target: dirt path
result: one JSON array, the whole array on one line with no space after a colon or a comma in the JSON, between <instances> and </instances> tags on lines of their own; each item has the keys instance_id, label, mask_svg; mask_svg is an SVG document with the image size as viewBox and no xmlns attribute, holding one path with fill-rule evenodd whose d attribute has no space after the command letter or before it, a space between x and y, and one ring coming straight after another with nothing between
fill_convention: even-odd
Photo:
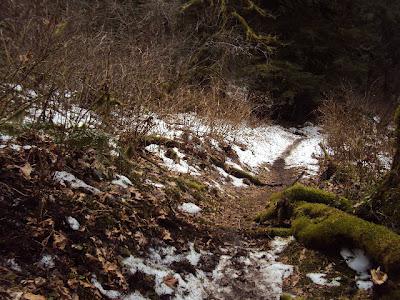
<instances>
[{"instance_id":1,"label":"dirt path","mask_svg":"<svg viewBox=\"0 0 400 300\"><path fill-rule=\"evenodd\" d=\"M224 193L224 197L218 205L215 212L203 214L203 220L218 239L217 243L224 252L220 259L223 270L220 283L226 280L226 289L211 290L212 299L278 299L282 288L282 282L285 272L291 272L293 266L282 264L274 259L269 261L273 252L273 241L271 245L268 238L256 238L248 233L257 227L253 220L256 214L264 208L269 195L291 184L298 176L300 171L296 169L288 169L286 165L285 160L303 139L301 138L294 141L273 163L265 173L260 175L265 181L277 186L258 187L252 186L242 189L228 188ZM261 266L266 262L266 267Z\"/></svg>"},{"instance_id":2,"label":"dirt path","mask_svg":"<svg viewBox=\"0 0 400 300\"><path fill-rule=\"evenodd\" d=\"M283 152L272 164L267 171L260 175L264 181L273 186L259 187L252 186L244 189L234 189L228 190L222 201L217 208L217 213L210 214L204 217L214 226L225 228L238 233L243 232L254 227L253 217L263 209L270 194L282 189L297 180L302 171L295 168L287 168L285 161L290 154L305 138L299 138L286 148Z\"/></svg>"}]
</instances>

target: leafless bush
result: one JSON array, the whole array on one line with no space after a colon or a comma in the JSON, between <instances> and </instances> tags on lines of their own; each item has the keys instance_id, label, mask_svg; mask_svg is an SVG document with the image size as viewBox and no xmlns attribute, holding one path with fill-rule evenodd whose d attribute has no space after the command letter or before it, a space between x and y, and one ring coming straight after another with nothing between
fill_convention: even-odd
<instances>
[{"instance_id":1,"label":"leafless bush","mask_svg":"<svg viewBox=\"0 0 400 300\"><path fill-rule=\"evenodd\" d=\"M223 58L212 65L217 71L206 86L200 81L193 81L193 73L198 72L199 48L218 44L221 49L229 47L238 51L235 45L226 45L217 37L212 41L203 41L192 38L192 28L183 28L179 22L180 1L151 0L140 5L135 1L100 0L92 1L56 1L4 0L0 5L0 123L24 118L29 113L32 123L64 121L67 128L67 119L73 115L75 125L92 118L91 126L99 126L113 133L122 133L129 140L144 134L152 127L150 113L155 113L160 116L182 112L194 112L203 117L212 125L222 118L238 123L249 115L249 106L244 97L227 92L228 85L221 78Z\"/></svg>"},{"instance_id":2,"label":"leafless bush","mask_svg":"<svg viewBox=\"0 0 400 300\"><path fill-rule=\"evenodd\" d=\"M390 164L390 159L393 153L393 149L391 140L390 119L388 115L389 108L376 106L376 100L372 101L365 97L361 97L349 89L343 91L335 96L328 97L324 102L320 109L322 126L326 134L326 143L324 146L329 157L323 161L323 168L329 163L334 172L333 179L338 185L342 184L342 192L345 192L348 197L358 199L378 182L386 172Z\"/></svg>"}]
</instances>

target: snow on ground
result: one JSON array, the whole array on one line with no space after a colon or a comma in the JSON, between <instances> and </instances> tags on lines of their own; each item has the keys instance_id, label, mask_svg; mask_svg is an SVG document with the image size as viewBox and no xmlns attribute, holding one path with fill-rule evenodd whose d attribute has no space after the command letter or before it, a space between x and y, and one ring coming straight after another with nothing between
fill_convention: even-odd
<instances>
[{"instance_id":1,"label":"snow on ground","mask_svg":"<svg viewBox=\"0 0 400 300\"><path fill-rule=\"evenodd\" d=\"M200 207L193 203L184 203L178 207L179 210L183 212L184 212L191 214L195 214L193 215L200 213L202 209Z\"/></svg>"},{"instance_id":2,"label":"snow on ground","mask_svg":"<svg viewBox=\"0 0 400 300\"><path fill-rule=\"evenodd\" d=\"M6 265L11 269L14 271L18 272L22 272L22 269L20 265L16 262L15 258L10 258L12 259L7 259L6 261Z\"/></svg>"},{"instance_id":3,"label":"snow on ground","mask_svg":"<svg viewBox=\"0 0 400 300\"><path fill-rule=\"evenodd\" d=\"M282 155L286 148L290 146L298 137L292 133L280 126L273 125L271 126L265 126L254 128L244 126L232 136L228 137L228 139L242 144L246 146L246 150L236 145L233 148L237 154L241 163L251 168L252 170L257 171L261 165L267 163L271 164Z\"/></svg>"},{"instance_id":4,"label":"snow on ground","mask_svg":"<svg viewBox=\"0 0 400 300\"><path fill-rule=\"evenodd\" d=\"M301 139L300 143L294 148L286 160L287 168L297 167L306 169L309 175L314 175L318 170L318 162L315 156L321 155L321 150L319 146L323 139L320 128L316 126L309 126L299 129L287 129L278 125L265 125L253 128L244 124L237 129L227 132L224 136L225 142L232 143L232 147L238 156L240 163L249 168L254 172L258 172L263 164L272 164L276 159L280 158L287 148L292 145L295 141ZM156 119L153 132L166 137L173 138L181 136L186 128L200 136L204 136L214 130L218 132L218 125L212 129L193 114L180 114L174 119L170 119L168 123L162 120ZM219 148L219 143L213 139L210 139L210 143L217 149ZM243 169L240 165L228 160L227 163L240 169Z\"/></svg>"},{"instance_id":5,"label":"snow on ground","mask_svg":"<svg viewBox=\"0 0 400 300\"><path fill-rule=\"evenodd\" d=\"M340 286L340 284L339 280L341 280L341 277L337 277L332 279L333 280L329 280L326 278L326 274L322 273L308 273L306 276L311 279L314 283L319 285L331 287L335 287Z\"/></svg>"},{"instance_id":6,"label":"snow on ground","mask_svg":"<svg viewBox=\"0 0 400 300\"><path fill-rule=\"evenodd\" d=\"M194 132L197 136L203 137L213 132L223 132L225 142L232 143L233 149L237 154L241 163L255 172L259 171L260 167L266 163L271 164L282 155L289 146L299 139L303 139L300 143L291 153L286 162L289 167L296 167L305 168L310 175L314 175L318 170L318 162L313 155L321 155L321 150L319 146L323 138L319 127L315 126L309 126L299 129L287 129L278 125L265 125L254 128L244 124L238 128L226 130L229 126L225 124L221 124L211 127L194 114L181 114L161 120L157 115L152 114L155 125L150 133L172 138L180 137L186 129ZM210 143L218 150L220 144L214 139L210 139ZM238 146L242 145L246 147Z\"/></svg>"},{"instance_id":7,"label":"snow on ground","mask_svg":"<svg viewBox=\"0 0 400 300\"><path fill-rule=\"evenodd\" d=\"M73 217L69 216L68 218L67 216L67 221L70 226L71 229L76 231L80 229L80 224L77 219L76 219Z\"/></svg>"},{"instance_id":8,"label":"snow on ground","mask_svg":"<svg viewBox=\"0 0 400 300\"><path fill-rule=\"evenodd\" d=\"M153 186L157 188L165 188L165 185L161 183L150 181L152 180L146 179L145 182L147 184Z\"/></svg>"},{"instance_id":9,"label":"snow on ground","mask_svg":"<svg viewBox=\"0 0 400 300\"><path fill-rule=\"evenodd\" d=\"M310 175L316 175L319 169L318 162L316 156L322 155L322 151L319 145L323 139L320 128L315 126L309 126L301 129L300 131L305 134L305 138L301 140L297 146L285 160L287 168L291 168L295 167L306 168L306 169Z\"/></svg>"},{"instance_id":10,"label":"snow on ground","mask_svg":"<svg viewBox=\"0 0 400 300\"><path fill-rule=\"evenodd\" d=\"M198 176L201 175L199 171L194 167L189 165L187 161L184 159L185 155L180 152L177 148L173 148L179 159L179 162L176 162L172 159L166 156L166 152L161 146L153 144L152 144L144 148L148 151L154 154L159 156L163 161L163 164L171 171L177 172L180 173L187 173L194 176Z\"/></svg>"},{"instance_id":11,"label":"snow on ground","mask_svg":"<svg viewBox=\"0 0 400 300\"><path fill-rule=\"evenodd\" d=\"M372 267L370 259L366 255L364 251L360 249L352 249L344 248L339 252L344 259L347 265L358 274L355 276L356 284L359 289L368 289L372 288L373 284L371 280L371 276L369 274L369 270Z\"/></svg>"},{"instance_id":12,"label":"snow on ground","mask_svg":"<svg viewBox=\"0 0 400 300\"><path fill-rule=\"evenodd\" d=\"M72 189L82 189L90 193L97 194L101 193L101 191L94 187L87 184L83 181L77 178L72 174L65 171L56 171L53 176L54 180L62 185L66 186L66 183L68 183Z\"/></svg>"},{"instance_id":13,"label":"snow on ground","mask_svg":"<svg viewBox=\"0 0 400 300\"><path fill-rule=\"evenodd\" d=\"M128 188L128 187L133 185L129 178L123 175L116 174L115 177L116 177L112 182L112 184L120 186L123 188Z\"/></svg>"},{"instance_id":14,"label":"snow on ground","mask_svg":"<svg viewBox=\"0 0 400 300\"><path fill-rule=\"evenodd\" d=\"M38 264L43 268L47 269L51 269L55 267L54 257L48 254L44 254Z\"/></svg>"},{"instance_id":15,"label":"snow on ground","mask_svg":"<svg viewBox=\"0 0 400 300\"><path fill-rule=\"evenodd\" d=\"M173 299L180 300L196 300L212 298L217 299L235 299L241 295L245 295L250 299L254 295L265 295L265 299L278 299L282 293L282 284L284 279L291 275L294 267L277 262L279 255L294 238L275 238L271 242L269 251L260 251L256 249L235 247L221 248L222 255L202 251L196 252L193 243L189 243L189 249L185 252L179 254L173 246L168 246L150 249L148 257L144 258L130 256L121 263L133 274L140 272L154 277L154 290L160 296L169 296ZM132 294L126 295L114 290L105 290L94 276L92 282L102 294L111 299L121 299L125 300L136 299L147 299L135 290ZM193 266L194 272L184 272L174 271L173 264L185 262ZM219 261L211 272L204 261L213 261Z\"/></svg>"},{"instance_id":16,"label":"snow on ground","mask_svg":"<svg viewBox=\"0 0 400 300\"><path fill-rule=\"evenodd\" d=\"M229 174L224 170L220 167L215 167L215 168L221 176L225 178L230 182L236 187L247 187L248 185L244 183L244 180L240 178L235 177Z\"/></svg>"}]
</instances>

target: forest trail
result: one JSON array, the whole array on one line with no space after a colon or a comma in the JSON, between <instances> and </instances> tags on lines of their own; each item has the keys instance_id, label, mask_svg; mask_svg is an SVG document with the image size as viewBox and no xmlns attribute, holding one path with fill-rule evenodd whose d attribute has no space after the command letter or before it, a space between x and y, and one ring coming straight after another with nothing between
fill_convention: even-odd
<instances>
[{"instance_id":1,"label":"forest trail","mask_svg":"<svg viewBox=\"0 0 400 300\"><path fill-rule=\"evenodd\" d=\"M305 138L298 138L291 143L273 163L259 176L269 184L264 187L258 187L254 186L244 189L238 190L235 195L226 197L219 207L219 213L215 215L214 214L206 217L211 224L218 226L229 228L234 228L240 231L245 231L254 228L255 225L253 220L256 214L264 209L268 198L271 193L281 190L297 181L303 174L299 168L291 168L286 165L286 160L296 148Z\"/></svg>"},{"instance_id":2,"label":"forest trail","mask_svg":"<svg viewBox=\"0 0 400 300\"><path fill-rule=\"evenodd\" d=\"M305 139L300 138L293 141L272 164L262 176L266 178L271 186L261 187L251 187L239 190L235 196L227 197L220 204L218 213L203 216L211 230L219 239L219 246L223 251L223 256L230 267L225 269L221 278L222 285L226 285L225 289L209 290L211 299L278 299L281 293L283 280L293 271L293 266L276 261L277 257L290 243L290 239L272 240L268 237L256 237L250 232L257 227L253 220L256 214L265 208L266 202L271 193L281 190L290 185L297 180L302 172L296 168L288 168L285 161L296 147ZM274 248L281 243L278 249Z\"/></svg>"}]
</instances>

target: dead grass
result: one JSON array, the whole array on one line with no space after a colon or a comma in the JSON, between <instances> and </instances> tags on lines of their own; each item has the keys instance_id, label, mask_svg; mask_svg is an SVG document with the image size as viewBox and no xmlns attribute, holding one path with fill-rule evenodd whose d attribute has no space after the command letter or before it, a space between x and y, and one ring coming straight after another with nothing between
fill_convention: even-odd
<instances>
[{"instance_id":1,"label":"dead grass","mask_svg":"<svg viewBox=\"0 0 400 300\"><path fill-rule=\"evenodd\" d=\"M21 122L29 114L31 123L53 122L55 115L78 107L87 110L76 117L76 123L86 119L89 114L93 116L91 125L115 134L120 134L128 141L140 139L150 131L154 124L149 115L155 113L160 117L178 113L196 113L212 128L222 129L220 120L228 120L228 129L248 118L252 110L242 89L231 90L232 85L222 80L218 72L208 77L206 85L200 80L193 81L194 73L199 72L195 62L199 49L188 42L194 28L183 28L179 22L180 2L152 0L140 5L133 5L128 1L109 1L97 0L88 4L79 0L57 2L46 0L39 3L26 0L17 1L5 0L0 5L0 123ZM212 65L222 70L223 58ZM63 127L69 127L66 121Z\"/></svg>"},{"instance_id":2,"label":"dead grass","mask_svg":"<svg viewBox=\"0 0 400 300\"><path fill-rule=\"evenodd\" d=\"M359 199L371 189L382 177L386 173L388 165L393 154L391 123L391 114L389 114L390 108L381 106L371 99L367 97L361 97L354 92L348 89L336 95L326 99L320 109L321 117L320 121L323 128L326 133L326 141L324 146L329 157L322 161L323 169L329 165L333 174L332 180L338 185L337 188L345 192L346 196L352 199Z\"/></svg>"}]
</instances>

